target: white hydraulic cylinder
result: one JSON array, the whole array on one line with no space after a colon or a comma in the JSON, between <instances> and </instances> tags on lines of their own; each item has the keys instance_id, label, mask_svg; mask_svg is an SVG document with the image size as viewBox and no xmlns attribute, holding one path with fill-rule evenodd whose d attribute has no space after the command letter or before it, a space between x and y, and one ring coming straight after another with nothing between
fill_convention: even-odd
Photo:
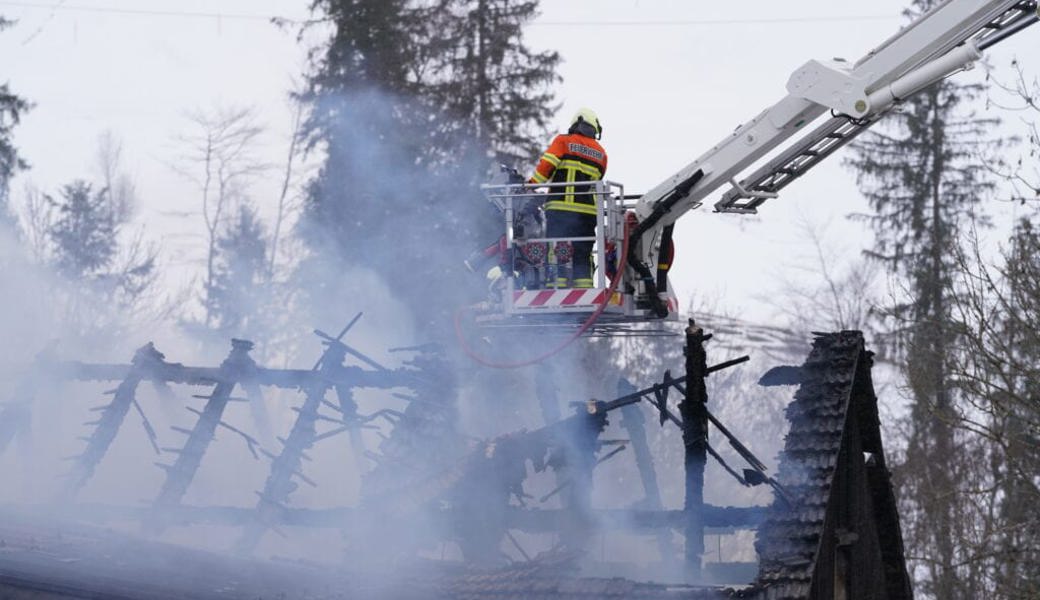
<instances>
[{"instance_id":1,"label":"white hydraulic cylinder","mask_svg":"<svg viewBox=\"0 0 1040 600\"><path fill-rule=\"evenodd\" d=\"M869 95L868 99L869 111L876 114L882 112L895 103L904 99L925 87L941 80L959 71L971 68L974 62L982 57L982 53L974 42L969 41L938 58L916 69Z\"/></svg>"},{"instance_id":2,"label":"white hydraulic cylinder","mask_svg":"<svg viewBox=\"0 0 1040 600\"><path fill-rule=\"evenodd\" d=\"M1001 15L1017 6L1021 0L942 0L930 11L852 65L836 64L832 61L811 61L798 70L789 86L788 95L744 125L692 163L647 192L635 208L640 221L650 216L657 205L699 169L705 176L660 218L654 227L662 227L672 223L688 211L700 206L707 196L738 177L740 173L801 132L805 126L833 109L858 118L878 111L878 107L891 105L893 99L921 87L921 83L936 80L978 59L978 48L968 45L969 38Z\"/></svg>"}]
</instances>

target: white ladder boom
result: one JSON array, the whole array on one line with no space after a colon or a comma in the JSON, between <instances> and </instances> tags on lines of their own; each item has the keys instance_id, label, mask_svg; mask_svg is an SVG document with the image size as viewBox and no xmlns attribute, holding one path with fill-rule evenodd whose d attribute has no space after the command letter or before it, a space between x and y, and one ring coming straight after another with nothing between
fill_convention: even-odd
<instances>
[{"instance_id":1,"label":"white ladder boom","mask_svg":"<svg viewBox=\"0 0 1040 600\"><path fill-rule=\"evenodd\" d=\"M644 239L650 239L661 228L671 224L688 211L701 206L706 197L728 183L731 188L714 207L719 212L754 213L759 205L844 145L883 116L899 100L952 73L965 68L980 56L980 51L1038 21L1036 1L1006 0L945 0L851 66L841 61L810 61L793 74L788 84L788 95L736 131L691 164L645 194L635 208L640 221L652 217L653 223L645 229ZM828 118L741 181L737 177L821 117L831 114ZM653 243L643 244L643 257L652 265ZM704 175L697 180L694 176L699 170ZM693 187L682 184L695 180Z\"/></svg>"}]
</instances>

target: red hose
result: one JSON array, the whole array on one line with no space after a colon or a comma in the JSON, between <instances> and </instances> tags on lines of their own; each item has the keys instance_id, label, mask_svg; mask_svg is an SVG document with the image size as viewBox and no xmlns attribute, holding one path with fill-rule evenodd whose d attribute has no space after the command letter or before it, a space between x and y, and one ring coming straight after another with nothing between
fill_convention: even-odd
<instances>
[{"instance_id":1,"label":"red hose","mask_svg":"<svg viewBox=\"0 0 1040 600\"><path fill-rule=\"evenodd\" d=\"M560 352L576 340L592 327L605 310L612 299L618 285L627 266L627 261L631 223L626 219L622 250L618 267L610 283L604 300L573 335L558 346L544 353L523 361L503 363L495 362L476 353L466 341L462 331L461 322L461 316L463 312L474 307L462 307L454 313L454 325L457 338L464 353L476 362L484 366L501 369L508 369L519 368L536 364Z\"/></svg>"}]
</instances>

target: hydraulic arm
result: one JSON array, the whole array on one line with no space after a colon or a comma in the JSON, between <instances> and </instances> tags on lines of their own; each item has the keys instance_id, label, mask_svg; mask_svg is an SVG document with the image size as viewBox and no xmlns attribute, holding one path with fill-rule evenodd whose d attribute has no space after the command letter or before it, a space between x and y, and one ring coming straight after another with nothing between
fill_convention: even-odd
<instances>
[{"instance_id":1,"label":"hydraulic arm","mask_svg":"<svg viewBox=\"0 0 1040 600\"><path fill-rule=\"evenodd\" d=\"M686 212L700 207L708 196L729 185L715 205L716 212L755 213L761 204L871 126L905 98L954 73L970 68L986 49L1040 20L1036 1L1004 0L946 0L856 62L811 60L794 72L787 83L788 95L739 128L705 154L645 194L635 207L640 224L633 237L629 260L633 287L650 299L657 295L649 266L656 266L661 234ZM760 165L740 180L742 173Z\"/></svg>"}]
</instances>

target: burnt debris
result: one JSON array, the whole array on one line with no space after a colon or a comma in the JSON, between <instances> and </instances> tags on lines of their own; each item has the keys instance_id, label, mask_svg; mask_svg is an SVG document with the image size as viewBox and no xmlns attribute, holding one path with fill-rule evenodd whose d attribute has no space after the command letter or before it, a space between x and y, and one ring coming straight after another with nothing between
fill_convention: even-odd
<instances>
[{"instance_id":1,"label":"burnt debris","mask_svg":"<svg viewBox=\"0 0 1040 600\"><path fill-rule=\"evenodd\" d=\"M397 349L406 358L398 368L388 368L344 341L357 317L336 336L315 332L325 347L312 369L269 369L251 359L252 342L234 339L228 357L217 367L193 367L171 362L151 344L143 346L126 365L59 362L42 355L0 413L0 452L30 426L36 398L49 385L43 372L68 381L116 381L108 402L96 408L82 452L73 457L59 497L85 521L135 520L153 537L171 528L214 523L239 529L232 549L242 558L254 553L269 531L291 536L294 528L324 528L341 532L345 570L329 580L403 564L413 565L394 581L396 597L497 598L505 596L551 598L760 598L769 600L839 598L911 598L894 497L884 459L876 402L870 377L871 358L858 331L818 335L805 364L766 381L776 385L801 384L786 412L791 426L776 475L768 472L765 464L714 415L705 382L711 374L747 361L745 356L710 366L705 343L712 338L691 320L685 336L685 373L639 389L622 379L616 399L573 402L573 415L559 415L550 368L539 372L536 388L546 425L489 439L471 439L459 428L460 383L450 361L436 345ZM104 461L127 419L137 415L154 450L174 459L162 465L165 478L150 505L136 508L77 503L77 497ZM269 460L269 470L252 506L191 506L183 502L218 430L239 437L257 460ZM298 487L318 485L308 474L311 450L325 440L343 435L356 463L366 465L358 505L316 509L293 504ZM665 572L682 574L669 585L579 576L604 530L651 539ZM681 433L685 497L681 508L665 507L647 426L675 428ZM136 396L143 384L150 385L166 408L186 402L179 385L203 387L191 427L173 427L171 435L184 436L181 444L164 445ZM628 508L602 509L592 503L595 470L606 461L633 460L643 498ZM774 499L770 506L716 506L705 502L705 467L714 460L742 486L770 485ZM715 531L757 530L758 563L704 563L705 535ZM291 425L282 438L272 422L264 388L295 391ZM355 394L364 389L380 390L388 405L363 415ZM236 423L228 417L228 404L242 401L250 405L250 423ZM77 580L87 591L95 580L109 586L121 576L113 571ZM745 465L728 465L714 446L725 441ZM530 481L541 472L552 472L554 482L537 489ZM606 439L603 434L614 419L626 439ZM382 439L368 448L362 432L378 428ZM5 571L14 554L0 552L0 573ZM458 557L442 557L447 543L459 549ZM394 544L369 544L373 539L394 539ZM659 417L648 426L644 409ZM168 552L157 544L146 551Z\"/></svg>"}]
</instances>

